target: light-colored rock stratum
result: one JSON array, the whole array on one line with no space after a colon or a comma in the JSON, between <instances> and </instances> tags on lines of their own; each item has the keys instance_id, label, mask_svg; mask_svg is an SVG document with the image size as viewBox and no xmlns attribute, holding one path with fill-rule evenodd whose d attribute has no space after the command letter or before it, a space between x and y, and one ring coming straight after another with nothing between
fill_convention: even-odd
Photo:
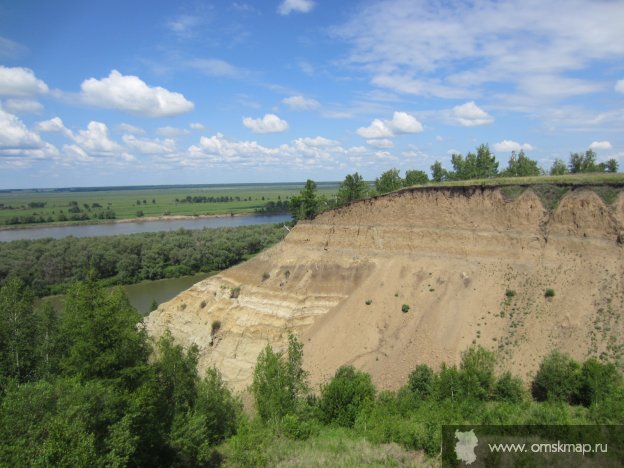
<instances>
[{"instance_id":1,"label":"light-colored rock stratum","mask_svg":"<svg viewBox=\"0 0 624 468\"><path fill-rule=\"evenodd\" d=\"M622 362L624 337L624 192L608 207L595 192L582 187L569 190L554 210L546 210L531 187L513 200L506 200L500 188L461 187L412 189L360 202L324 213L312 221L298 223L282 242L244 263L198 283L154 311L145 321L149 333L157 338L167 327L182 345L197 344L200 350L200 370L215 364L233 388L243 390L250 382L257 355L267 343L283 350L289 331L299 336L304 345L304 363L315 385L329 379L340 365L351 364L370 373L378 388L396 388L404 384L410 371L421 362L437 367L442 363L459 363L461 352L474 343L499 352L499 366L525 377L532 376L544 355L556 347L580 360L593 355ZM549 287L556 293L551 299L544 296ZM402 313L402 304L410 305L408 313Z\"/></svg>"}]
</instances>

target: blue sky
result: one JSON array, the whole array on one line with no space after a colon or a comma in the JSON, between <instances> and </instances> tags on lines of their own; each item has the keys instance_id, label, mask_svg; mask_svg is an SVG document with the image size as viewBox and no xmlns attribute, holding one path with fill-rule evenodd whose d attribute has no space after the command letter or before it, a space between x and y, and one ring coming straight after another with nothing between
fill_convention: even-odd
<instances>
[{"instance_id":1,"label":"blue sky","mask_svg":"<svg viewBox=\"0 0 624 468\"><path fill-rule=\"evenodd\" d=\"M448 167L452 152L466 153L487 142L504 167L512 150L523 150L547 169L556 157L567 160L569 153L594 148L600 161L615 157L624 166L624 1L577 1L349 1L297 0L251 1L80 1L0 0L0 188L155 184L342 180L346 174L358 171L370 180L389 168L428 170L436 159Z\"/></svg>"}]
</instances>

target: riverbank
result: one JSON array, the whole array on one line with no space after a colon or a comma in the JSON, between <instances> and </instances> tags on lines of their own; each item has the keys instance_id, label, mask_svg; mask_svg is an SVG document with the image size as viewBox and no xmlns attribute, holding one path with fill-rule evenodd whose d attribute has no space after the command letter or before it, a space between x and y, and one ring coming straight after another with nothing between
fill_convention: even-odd
<instances>
[{"instance_id":1,"label":"riverbank","mask_svg":"<svg viewBox=\"0 0 624 468\"><path fill-rule=\"evenodd\" d=\"M61 227L101 225L112 224L135 223L155 222L164 221L179 221L203 219L224 218L231 218L249 216L262 216L287 215L289 212L265 212L263 213L252 211L242 212L226 214L177 215L170 215L150 216L116 219L93 219L82 221L71 221L43 223L4 225L0 225L0 231L6 231L26 229L51 228Z\"/></svg>"}]
</instances>

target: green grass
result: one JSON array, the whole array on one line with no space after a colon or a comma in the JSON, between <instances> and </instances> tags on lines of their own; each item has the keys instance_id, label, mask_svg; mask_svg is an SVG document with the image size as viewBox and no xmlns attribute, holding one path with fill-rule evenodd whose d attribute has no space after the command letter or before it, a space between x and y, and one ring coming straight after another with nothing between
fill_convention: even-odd
<instances>
[{"instance_id":1,"label":"green grass","mask_svg":"<svg viewBox=\"0 0 624 468\"><path fill-rule=\"evenodd\" d=\"M135 218L139 210L143 211L145 217L163 216L167 213L172 216L221 215L252 213L257 209L262 209L268 201L286 200L295 195L303 188L302 184L232 185L198 187L150 188L143 189L117 188L111 190L77 191L8 191L0 192L0 203L15 209L0 209L0 226L4 225L9 218L32 215L50 216L55 219L62 209L67 216L70 201L76 201L83 211L85 203L91 207L93 203L99 203L103 208L92 208L86 213L90 215L109 208L115 212L117 219L128 219ZM176 203L175 199L182 199L190 196L221 197L219 196L240 197L241 201L204 203ZM323 183L318 186L318 194L332 197L337 191L338 183ZM28 208L29 202L46 202L45 208ZM98 221L89 219L89 223Z\"/></svg>"},{"instance_id":2,"label":"green grass","mask_svg":"<svg viewBox=\"0 0 624 468\"><path fill-rule=\"evenodd\" d=\"M358 435L353 430L329 427L323 427L318 434L304 441L292 440L279 435L274 435L268 440L264 440L263 447L258 447L259 452L257 460L258 465L286 467L383 467L426 466L431 464L421 453L408 451L395 444L375 445ZM228 467L241 466L234 452L233 444L228 441L220 447L219 451L224 455L224 461L223 466ZM245 460L247 465L253 465L254 456L249 459Z\"/></svg>"},{"instance_id":3,"label":"green grass","mask_svg":"<svg viewBox=\"0 0 624 468\"><path fill-rule=\"evenodd\" d=\"M568 174L560 176L509 177L503 177L484 179L480 179L456 181L448 181L437 183L432 183L415 187L429 187L494 186L515 185L522 186L540 184L592 185L598 185L609 184L624 185L624 173L582 173L578 174Z\"/></svg>"}]
</instances>

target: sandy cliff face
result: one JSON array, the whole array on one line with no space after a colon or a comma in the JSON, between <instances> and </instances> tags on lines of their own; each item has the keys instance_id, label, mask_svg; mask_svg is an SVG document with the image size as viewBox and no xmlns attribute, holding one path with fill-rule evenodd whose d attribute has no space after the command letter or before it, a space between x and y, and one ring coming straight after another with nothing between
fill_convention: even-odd
<instances>
[{"instance_id":1,"label":"sandy cliff face","mask_svg":"<svg viewBox=\"0 0 624 468\"><path fill-rule=\"evenodd\" d=\"M167 327L182 344L196 343L201 349L200 368L216 365L234 388L241 389L248 385L258 353L268 342L279 348L284 346L289 332L297 333L304 344L305 365L316 385L331 376L339 365L350 363L371 373L377 386L393 389L405 383L408 374L419 362L435 366L458 362L462 351L475 342L500 353L499 366L529 377L543 356L555 347L582 359L592 354L620 360L624 351L624 324L620 317L624 309L624 193L608 208L595 192L580 189L569 192L552 212L546 209L529 188L513 201L506 201L498 188L415 189L364 201L322 214L315 221L299 223L284 241L247 262L201 282L160 307L145 320L149 333L158 337ZM547 299L543 292L552 287L555 297ZM411 306L407 314L400 311L403 304Z\"/></svg>"}]
</instances>

